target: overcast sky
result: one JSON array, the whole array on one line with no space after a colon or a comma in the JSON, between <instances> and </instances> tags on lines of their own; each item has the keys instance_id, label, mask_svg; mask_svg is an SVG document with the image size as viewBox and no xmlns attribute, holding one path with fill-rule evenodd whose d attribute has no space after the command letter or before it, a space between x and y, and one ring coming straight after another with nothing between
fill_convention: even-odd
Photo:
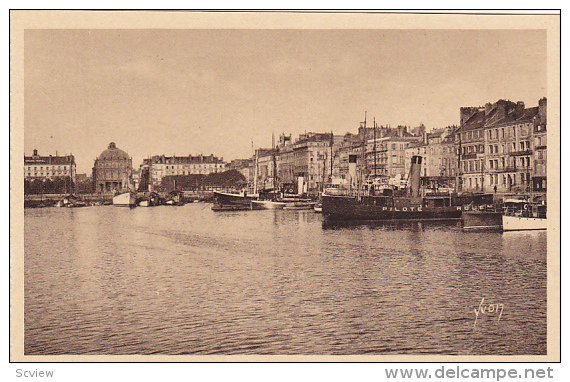
<instances>
[{"instance_id":1,"label":"overcast sky","mask_svg":"<svg viewBox=\"0 0 570 382\"><path fill-rule=\"evenodd\" d=\"M430 129L459 123L459 107L481 105L501 98L524 101L527 106L536 106L538 99L546 95L546 35L545 31L361 30L26 30L25 37L25 150L27 155L36 147L41 154L74 153L79 171L90 173L95 158L112 141L132 156L135 169L147 155L217 154L227 160L252 156L251 139L257 147L271 145L271 134L291 133L295 136L305 131L355 132L367 109L370 122L374 116L379 124L417 126L421 121Z\"/></svg>"}]
</instances>

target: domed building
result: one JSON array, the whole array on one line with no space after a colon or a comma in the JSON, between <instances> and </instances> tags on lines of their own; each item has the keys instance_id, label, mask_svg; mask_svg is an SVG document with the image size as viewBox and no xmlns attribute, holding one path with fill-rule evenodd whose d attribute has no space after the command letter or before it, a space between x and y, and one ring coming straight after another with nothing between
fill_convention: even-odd
<instances>
[{"instance_id":1,"label":"domed building","mask_svg":"<svg viewBox=\"0 0 570 382\"><path fill-rule=\"evenodd\" d=\"M104 150L94 162L94 166L92 171L94 187L94 192L122 192L127 191L132 188L132 158L124 151L116 147L115 143L111 142L106 150Z\"/></svg>"}]
</instances>

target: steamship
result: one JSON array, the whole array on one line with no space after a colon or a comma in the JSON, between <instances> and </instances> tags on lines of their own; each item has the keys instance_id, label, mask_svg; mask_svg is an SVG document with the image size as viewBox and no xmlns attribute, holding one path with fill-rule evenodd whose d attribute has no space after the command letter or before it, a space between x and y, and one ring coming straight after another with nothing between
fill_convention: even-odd
<instances>
[{"instance_id":1,"label":"steamship","mask_svg":"<svg viewBox=\"0 0 570 382\"><path fill-rule=\"evenodd\" d=\"M384 189L380 192L374 191L362 192L346 195L334 195L324 192L322 196L322 213L326 222L370 221L413 221L418 220L447 221L460 220L465 209L470 209L477 205L492 203L492 195L458 195L450 193L421 196L420 185L420 173L422 160L422 156L412 156L408 183L409 187L404 192L390 189Z\"/></svg>"}]
</instances>

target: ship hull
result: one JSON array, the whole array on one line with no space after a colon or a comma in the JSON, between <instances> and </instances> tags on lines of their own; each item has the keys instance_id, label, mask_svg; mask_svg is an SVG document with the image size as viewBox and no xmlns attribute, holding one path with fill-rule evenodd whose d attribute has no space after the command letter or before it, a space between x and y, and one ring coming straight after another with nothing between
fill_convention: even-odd
<instances>
[{"instance_id":1,"label":"ship hull","mask_svg":"<svg viewBox=\"0 0 570 382\"><path fill-rule=\"evenodd\" d=\"M251 202L257 199L257 195L248 195L236 194L221 192L214 192L214 204L222 206L240 206L246 208L251 208Z\"/></svg>"},{"instance_id":2,"label":"ship hull","mask_svg":"<svg viewBox=\"0 0 570 382\"><path fill-rule=\"evenodd\" d=\"M284 208L286 204L286 203L282 202L272 201L258 201L254 200L252 201L251 202L251 208L254 210L280 210Z\"/></svg>"},{"instance_id":3,"label":"ship hull","mask_svg":"<svg viewBox=\"0 0 570 382\"><path fill-rule=\"evenodd\" d=\"M120 194L113 197L113 204L114 206L125 207L132 207L136 206L136 196L133 194L129 192L121 194Z\"/></svg>"},{"instance_id":4,"label":"ship hull","mask_svg":"<svg viewBox=\"0 0 570 382\"><path fill-rule=\"evenodd\" d=\"M486 211L464 211L462 217L464 230L484 230L488 229L491 230L498 229L502 228L502 212Z\"/></svg>"},{"instance_id":5,"label":"ship hull","mask_svg":"<svg viewBox=\"0 0 570 382\"><path fill-rule=\"evenodd\" d=\"M512 231L535 230L547 230L547 219L545 218L526 217L514 216L502 216L502 223L504 231Z\"/></svg>"},{"instance_id":6,"label":"ship hull","mask_svg":"<svg viewBox=\"0 0 570 382\"><path fill-rule=\"evenodd\" d=\"M322 195L322 213L325 220L342 222L343 221L448 221L461 220L462 208L458 206L436 207L426 207L421 205L421 203L408 203L407 205L389 206L376 204L375 198L370 198L358 200L356 197L348 196L342 196Z\"/></svg>"}]
</instances>

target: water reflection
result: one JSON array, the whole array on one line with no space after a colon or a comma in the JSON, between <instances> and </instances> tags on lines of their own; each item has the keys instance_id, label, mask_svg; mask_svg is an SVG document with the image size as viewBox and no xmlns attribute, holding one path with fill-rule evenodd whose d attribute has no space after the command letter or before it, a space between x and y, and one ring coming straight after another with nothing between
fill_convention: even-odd
<instances>
[{"instance_id":1,"label":"water reflection","mask_svg":"<svg viewBox=\"0 0 570 382\"><path fill-rule=\"evenodd\" d=\"M518 234L490 232L464 233L458 225L439 222L323 227L322 216L308 211L270 211L212 212L209 205L196 203L185 206L126 209L107 207L91 207L79 209L38 209L25 211L25 354L400 354L421 353L444 354L545 354L546 348L546 234L542 232ZM474 328L474 312L482 298L506 305L500 323L481 318Z\"/></svg>"}]
</instances>

